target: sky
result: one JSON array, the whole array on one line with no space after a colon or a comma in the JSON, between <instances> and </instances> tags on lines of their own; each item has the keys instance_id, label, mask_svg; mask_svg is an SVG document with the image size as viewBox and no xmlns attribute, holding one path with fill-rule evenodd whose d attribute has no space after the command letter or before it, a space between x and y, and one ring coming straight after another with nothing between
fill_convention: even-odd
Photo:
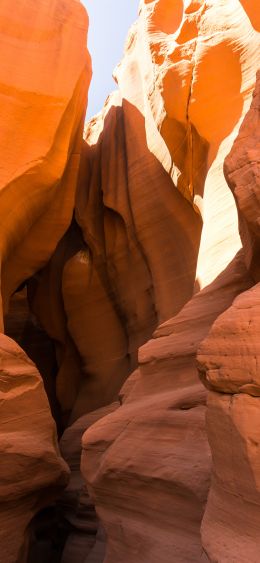
<instances>
[{"instance_id":1,"label":"sky","mask_svg":"<svg viewBox=\"0 0 260 563\"><path fill-rule=\"evenodd\" d=\"M128 30L133 22L137 19L139 0L81 0L88 12L90 23L88 41L88 46L92 59L93 73L92 82L90 87L87 117L90 118L102 109L106 98L112 91L116 89L116 85L112 77L113 70L122 57L124 45Z\"/></svg>"}]
</instances>

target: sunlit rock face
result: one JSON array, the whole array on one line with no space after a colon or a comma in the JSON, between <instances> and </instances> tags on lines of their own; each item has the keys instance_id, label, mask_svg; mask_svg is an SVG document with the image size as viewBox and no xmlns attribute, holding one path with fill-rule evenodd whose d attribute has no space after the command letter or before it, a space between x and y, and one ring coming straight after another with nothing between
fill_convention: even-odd
<instances>
[{"instance_id":1,"label":"sunlit rock face","mask_svg":"<svg viewBox=\"0 0 260 563\"><path fill-rule=\"evenodd\" d=\"M32 300L33 308L46 330L56 341L61 343L60 366L57 382L57 393L64 411L73 410L73 419L114 399L127 376L136 367L138 347L148 340L158 323L177 313L193 294L197 259L202 223L201 218L188 201L176 188L160 161L152 154L147 145L144 115L134 103L122 97L119 91L110 96L102 113L89 122L86 128L75 208L75 223L57 249L50 263L39 279ZM51 321L55 309L55 322Z\"/></svg>"},{"instance_id":2,"label":"sunlit rock face","mask_svg":"<svg viewBox=\"0 0 260 563\"><path fill-rule=\"evenodd\" d=\"M259 370L260 352L260 279L259 270L260 166L259 162L260 146L259 128L260 108L260 78L259 73L251 107L243 122L237 138L225 162L225 175L235 197L238 207L241 237L244 245L244 259L253 281L258 283L235 299L233 303L215 322L207 338L203 341L198 353L199 369L202 381L210 391L208 400L207 417L207 430L213 458L213 477L206 509L202 525L202 539L204 548L211 561L235 561L258 563L260 547L259 539L260 505L259 487L260 469L259 464L260 374Z\"/></svg>"},{"instance_id":3,"label":"sunlit rock face","mask_svg":"<svg viewBox=\"0 0 260 563\"><path fill-rule=\"evenodd\" d=\"M214 280L217 268L221 272L232 258L240 245L236 224L236 212L230 192L227 188L222 169L224 159L230 150L243 116L249 108L258 62L259 36L251 22L248 13L239 0L233 0L217 2L159 0L150 2L141 2L139 20L130 34L126 55L116 74L124 98L138 107L145 117L145 124L148 146L169 173L178 189L202 213L204 224L197 273L200 286L204 286ZM221 246L215 242L225 236L226 244ZM225 215L221 210L225 205Z\"/></svg>"},{"instance_id":4,"label":"sunlit rock face","mask_svg":"<svg viewBox=\"0 0 260 563\"><path fill-rule=\"evenodd\" d=\"M224 170L227 181L234 195L238 209L240 233L245 253L246 264L256 282L260 280L260 232L259 228L260 206L260 170L259 163L260 141L260 130L259 126L260 114L260 73L258 71L256 85L251 106L243 122L237 137L230 153L225 160L224 165Z\"/></svg>"},{"instance_id":5,"label":"sunlit rock face","mask_svg":"<svg viewBox=\"0 0 260 563\"><path fill-rule=\"evenodd\" d=\"M141 2L139 18L130 31L123 60L114 73L120 90L110 97L101 113L86 126L79 182L76 197L74 226L58 247L50 263L39 278L33 293L32 306L45 329L57 343L59 370L57 381L57 393L64 412L73 411L73 419L114 399L122 383L137 363L137 350L150 336L157 325L176 314L192 296L194 288L206 287L226 268L241 246L237 223L237 212L233 197L224 179L223 162L231 147L242 119L248 109L255 80L259 42L257 32L239 0L224 2L173 2L161 1Z\"/></svg>"},{"instance_id":6,"label":"sunlit rock face","mask_svg":"<svg viewBox=\"0 0 260 563\"><path fill-rule=\"evenodd\" d=\"M3 332L3 314L7 314L10 297L23 282L47 263L71 221L74 206L76 182L78 173L84 116L91 71L90 59L86 49L88 19L80 2L72 0L38 0L34 2L19 0L2 0L0 7L0 103L1 108L0 149L0 236L1 298L0 325ZM36 513L48 504L53 502L67 482L68 468L59 454L55 426L40 375L35 366L17 344L2 334L0 338L0 391L1 399L0 428L0 466L1 505L0 514L0 563L22 563L26 562L30 522ZM23 314L22 318L14 320L20 331Z\"/></svg>"},{"instance_id":7,"label":"sunlit rock face","mask_svg":"<svg viewBox=\"0 0 260 563\"><path fill-rule=\"evenodd\" d=\"M86 48L87 16L77 0L42 0L27 7L22 0L13 0L13 11L6 0L0 6L0 40L5 39L0 75L3 121L0 140L2 203L0 211L1 291L5 314L11 294L27 280L27 298L40 326L55 344L58 368L56 392L64 417L74 423L62 438L64 452L74 471L68 489L67 521L75 523L75 535L68 536L63 558L83 557L88 540L79 536L80 518L88 508L79 473L79 435L93 418L98 421L83 435L82 472L107 538L105 563L161 563L233 560L257 563L258 541L258 409L259 391L258 356L259 264L259 237L257 145L258 91L235 144L235 140L252 99L259 52L259 25L256 2L233 0L163 0L141 1L138 21L130 31L123 60L114 73L119 90L110 96L100 114L87 123L82 144L83 119L91 70ZM4 397L2 445L3 457L3 563L25 563L27 529L34 514L57 495L58 488L66 483L67 469L59 455L49 409L38 372L17 345L3 336L1 386ZM121 406L107 406L120 392ZM89 558L98 556L102 542L89 552ZM249 520L242 529L241 509ZM84 415L106 404L105 411ZM234 477L234 462L242 471ZM65 439L75 440L70 449ZM241 543L242 531L247 541Z\"/></svg>"},{"instance_id":8,"label":"sunlit rock face","mask_svg":"<svg viewBox=\"0 0 260 563\"><path fill-rule=\"evenodd\" d=\"M195 275L197 292L177 315L159 326L152 339L139 349L139 369L130 377L122 391L122 406L114 413L103 419L87 431L83 438L82 469L108 537L106 563L164 562L215 561L238 556L238 561L246 561L237 542L238 553L231 549L225 552L215 548L210 519L214 510L213 486L203 525L203 545L200 530L211 479L211 458L205 422L207 390L198 377L196 356L212 327L233 304L253 295L253 271L248 268L247 250L241 248L236 203L224 176L223 163L230 151L251 102L258 62L259 36L248 8L237 0L221 2L173 2L160 0L156 2L141 2L139 20L130 33L125 56L116 73L122 98L125 132L129 126L129 114L133 116L132 127L137 127L136 107L144 119L147 147L171 177L172 187L203 220L202 237L197 251L198 261ZM86 139L95 155L95 137L104 151L106 124L103 132L99 117L88 130ZM80 221L86 240L88 236L78 199L76 218ZM86 167L91 163L92 177L98 172L98 159L95 168L88 157ZM208 429L209 437L214 460L216 445ZM217 436L220 448L225 435L222 427ZM133 152L138 144L138 135L134 134L131 145ZM102 167L99 171L102 187L106 178ZM105 189L102 201L110 201L108 195ZM238 313L243 316L243 301ZM107 106L116 104L112 97ZM222 538L219 526L217 538ZM235 335L230 346L235 345ZM109 114L109 106L103 111ZM132 166L136 165L137 153Z\"/></svg>"},{"instance_id":9,"label":"sunlit rock face","mask_svg":"<svg viewBox=\"0 0 260 563\"><path fill-rule=\"evenodd\" d=\"M71 221L73 209L84 115L91 72L90 60L86 50L86 38L88 22L86 13L80 2L73 0L43 0L27 3L21 0L2 0L0 8L0 47L2 55L0 66L1 119L0 144L0 182L1 198L0 221L0 249L3 305L6 312L9 298L19 285L47 262Z\"/></svg>"},{"instance_id":10,"label":"sunlit rock face","mask_svg":"<svg viewBox=\"0 0 260 563\"><path fill-rule=\"evenodd\" d=\"M104 398L111 400L131 370L136 367L138 347L148 340L157 325L179 311L193 293L197 258L201 229L201 220L190 204L177 190L162 165L147 147L144 116L136 106L116 93L110 97L102 114L90 122L86 131L82 168L76 202L76 218L88 248L88 252L73 257L66 265L63 275L63 291L65 308L68 318L68 327L86 368L86 380L79 392L79 401L86 404L94 393L98 399L97 387L92 386L89 376L96 376Z\"/></svg>"},{"instance_id":11,"label":"sunlit rock face","mask_svg":"<svg viewBox=\"0 0 260 563\"><path fill-rule=\"evenodd\" d=\"M0 472L0 560L4 563L22 563L27 560L26 556L29 537L29 525L34 515L44 507L53 502L58 493L67 484L69 471L65 461L61 458L58 448L55 424L51 416L48 402L41 377L36 368L19 346L6 336L0 334L0 397L1 403L0 426L0 453L1 457Z\"/></svg>"}]
</instances>

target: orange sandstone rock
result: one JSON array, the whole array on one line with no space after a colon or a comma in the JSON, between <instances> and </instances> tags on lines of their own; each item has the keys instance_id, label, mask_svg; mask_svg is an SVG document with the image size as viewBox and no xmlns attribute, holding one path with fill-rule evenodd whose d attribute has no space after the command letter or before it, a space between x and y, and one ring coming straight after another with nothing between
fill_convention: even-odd
<instances>
[{"instance_id":1,"label":"orange sandstone rock","mask_svg":"<svg viewBox=\"0 0 260 563\"><path fill-rule=\"evenodd\" d=\"M86 49L86 37L88 22L86 13L80 2L73 0L42 0L25 2L21 0L3 0L0 7L0 47L2 55L0 63L1 119L0 146L0 183L1 197L0 220L0 247L3 307L7 310L9 297L23 281L45 265L53 252L59 240L70 224L72 217L81 143L81 138L88 86L91 74L90 59Z\"/></svg>"},{"instance_id":2,"label":"orange sandstone rock","mask_svg":"<svg viewBox=\"0 0 260 563\"><path fill-rule=\"evenodd\" d=\"M28 0L2 0L0 7L0 85L1 113L0 150L0 233L1 301L0 326L3 331L2 300L4 315L8 310L9 298L19 286L47 263L71 222L73 212L82 138L83 123L91 71L90 59L86 47L88 20L84 7L77 0ZM34 515L56 497L61 487L65 486L69 470L60 456L56 440L56 431L40 376L35 367L20 348L4 335L0 335L1 451L1 464L0 557L1 563L21 563L25 561L29 525Z\"/></svg>"},{"instance_id":3,"label":"orange sandstone rock","mask_svg":"<svg viewBox=\"0 0 260 563\"><path fill-rule=\"evenodd\" d=\"M66 429L60 441L60 446L63 457L69 465L71 472L70 479L68 485L59 499L59 505L62 510L63 517L70 527L70 532L65 544L62 556L62 563L69 563L81 561L87 562L89 557L90 562L95 561L94 555L96 554L98 561L102 561L104 557L104 542L98 529L100 524L96 515L94 506L91 500L82 474L80 471L80 465L82 446L81 441L83 433L100 419L114 411L119 407L119 403L116 402L81 417L73 424Z\"/></svg>"},{"instance_id":4,"label":"orange sandstone rock","mask_svg":"<svg viewBox=\"0 0 260 563\"><path fill-rule=\"evenodd\" d=\"M0 335L0 391L1 403L0 426L0 447L1 453L0 476L0 563L21 563L26 560L27 542L29 538L28 532L30 523L35 514L54 500L60 490L67 483L69 471L65 461L61 458L58 448L55 424L51 416L48 401L44 391L42 380L35 366L17 344L4 335Z\"/></svg>"},{"instance_id":5,"label":"orange sandstone rock","mask_svg":"<svg viewBox=\"0 0 260 563\"><path fill-rule=\"evenodd\" d=\"M106 530L107 542L106 559L108 563L118 563L124 560L128 563L139 561L155 563L159 560L165 563L175 562L201 561L202 549L200 534L200 526L206 504L211 474L211 460L205 423L206 393L198 378L196 360L197 349L215 320L232 302L235 296L250 286L250 278L247 274L242 258L238 256L227 270L208 287L198 293L183 309L179 314L159 327L150 341L139 350L139 370L128 379L122 391L123 404L116 412L101 420L87 431L83 437L82 472L86 479L99 516Z\"/></svg>"},{"instance_id":6,"label":"orange sandstone rock","mask_svg":"<svg viewBox=\"0 0 260 563\"><path fill-rule=\"evenodd\" d=\"M202 526L202 539L204 548L210 561L230 561L258 563L259 555L259 538L258 531L260 519L259 476L259 425L260 409L259 405L260 387L259 359L260 355L260 284L259 283L239 296L234 302L216 321L207 337L202 343L198 351L199 370L203 381L210 390L207 412L207 430L213 458L213 478ZM225 162L225 171L226 177L235 196L239 212L241 237L243 242L245 262L254 279L259 281L259 242L260 238L259 221L260 216L259 197L259 112L260 108L259 75L251 107L242 125L238 136Z\"/></svg>"},{"instance_id":7,"label":"orange sandstone rock","mask_svg":"<svg viewBox=\"0 0 260 563\"><path fill-rule=\"evenodd\" d=\"M256 85L251 106L241 126L238 137L235 141L231 151L225 160L224 165L224 169L227 181L233 193L238 207L240 223L240 232L245 252L246 263L256 281L260 281L260 226L259 222L260 214L260 167L259 163L260 145L260 72L258 72Z\"/></svg>"},{"instance_id":8,"label":"orange sandstone rock","mask_svg":"<svg viewBox=\"0 0 260 563\"><path fill-rule=\"evenodd\" d=\"M204 548L210 561L229 561L233 559L240 563L248 561L257 563L259 556L259 539L258 530L260 519L259 473L259 425L260 411L259 407L260 385L259 363L260 353L259 323L260 305L260 283L236 298L232 306L217 319L209 334L200 347L198 357L200 373L207 387L212 390L209 394L207 413L207 430L213 458L213 478L202 526L202 539Z\"/></svg>"},{"instance_id":9,"label":"orange sandstone rock","mask_svg":"<svg viewBox=\"0 0 260 563\"><path fill-rule=\"evenodd\" d=\"M189 203L177 190L161 164L147 148L144 118L138 109L121 98L117 92L109 100L102 114L92 120L87 128L79 184L77 192L75 217L83 236L72 243L72 238L64 242L65 246L72 244L70 256L63 260L63 269L54 271L62 252L60 246L51 262L53 277L59 277L57 283L62 289L63 303L57 298L61 318L64 308L67 318L65 322L66 334L62 338L67 350L66 339L72 339L80 359L81 373L79 379L77 364L68 375L63 358L58 376L58 396L63 408L73 408L73 419L114 399L126 377L137 364L137 348L148 339L157 324L180 310L193 293L197 257L201 228L201 219ZM46 292L46 284L51 287L49 267L39 281L33 300L33 308L49 334L51 313L47 300L42 298ZM71 388L76 380L80 387L71 394L67 394L68 384ZM67 381L67 375L73 380L70 385ZM79 396L75 404L75 392Z\"/></svg>"},{"instance_id":10,"label":"orange sandstone rock","mask_svg":"<svg viewBox=\"0 0 260 563\"><path fill-rule=\"evenodd\" d=\"M204 417L206 394L198 380L196 361L197 351L217 318L231 306L235 297L252 286L253 280L245 265L238 228L236 204L223 174L223 162L231 147L250 104L258 61L259 37L239 0L223 2L172 2L159 0L152 2L142 2L140 17L129 38L125 58L116 73L123 101L125 131L131 122L126 112L136 114L135 107L144 116L147 147L173 179L172 189L178 191L196 213L200 211L203 222L202 236L198 251L195 288L198 292L176 316L160 325L152 339L139 350L139 369L130 380L127 392L122 391L123 404L116 412L103 419L87 431L83 438L83 456L82 469L108 537L106 563L171 562L202 561L204 557L200 535L200 526L206 502L211 475L211 463ZM106 139L98 117L87 134L88 143L95 134L102 149ZM77 211L77 220L82 222L85 240L94 244L97 238L96 233L87 233L87 217ZM100 184L105 185L106 176L96 160L91 170L91 177L99 174ZM132 137L132 145L138 144L138 134ZM129 171L137 165L137 154ZM91 194L84 200L87 209Z\"/></svg>"},{"instance_id":11,"label":"orange sandstone rock","mask_svg":"<svg viewBox=\"0 0 260 563\"><path fill-rule=\"evenodd\" d=\"M114 399L124 379L136 365L137 350L150 336L156 325L175 315L192 296L195 278L197 287L206 287L226 268L241 246L237 223L237 211L222 170L223 160L230 150L242 119L247 112L255 80L259 38L239 0L217 4L213 2L172 2L159 0L152 2L141 2L139 20L130 31L123 60L114 73L120 90L109 98L102 112L86 126L79 185L77 191L75 217L83 236L60 274L64 306L60 301L60 311L65 308L67 317L62 357L58 379L58 395L64 409L70 410L75 403L73 418ZM70 369L66 370L64 357L71 357L71 342L76 353ZM65 391L74 386L72 395ZM76 386L68 381L78 381Z\"/></svg>"}]
</instances>

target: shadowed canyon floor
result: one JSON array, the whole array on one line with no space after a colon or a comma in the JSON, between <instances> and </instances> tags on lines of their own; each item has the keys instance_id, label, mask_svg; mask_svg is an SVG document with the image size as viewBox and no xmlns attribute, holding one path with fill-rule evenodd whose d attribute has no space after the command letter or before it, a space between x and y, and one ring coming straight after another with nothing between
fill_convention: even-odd
<instances>
[{"instance_id":1,"label":"shadowed canyon floor","mask_svg":"<svg viewBox=\"0 0 260 563\"><path fill-rule=\"evenodd\" d=\"M141 0L138 19L129 31L123 59L114 72L117 89L108 98L103 109L83 127L92 65L87 49L88 16L79 0L3 0L0 6L0 243L1 277L0 388L0 540L0 563L259 563L260 541L259 364L260 202L259 132L260 96L259 55L259 11L256 0Z\"/></svg>"}]
</instances>

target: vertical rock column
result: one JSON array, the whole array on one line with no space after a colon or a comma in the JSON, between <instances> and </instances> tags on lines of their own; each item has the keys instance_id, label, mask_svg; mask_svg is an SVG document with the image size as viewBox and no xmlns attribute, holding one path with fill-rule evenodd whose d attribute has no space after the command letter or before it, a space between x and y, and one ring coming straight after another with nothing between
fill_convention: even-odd
<instances>
[{"instance_id":1,"label":"vertical rock column","mask_svg":"<svg viewBox=\"0 0 260 563\"><path fill-rule=\"evenodd\" d=\"M259 559L260 542L259 537L260 513L260 283L255 284L250 290L241 294L227 311L217 319L207 338L202 344L198 353L199 369L203 382L210 389L207 412L207 430L213 458L213 471L211 488L202 525L202 539L204 548L211 561L235 561L239 563L257 563ZM244 249L244 259L253 281L259 282L260 230L260 165L259 161L260 147L259 123L260 119L260 78L259 73L251 107L241 127L239 134L225 163L225 175L236 200L239 214L240 231Z\"/></svg>"}]
</instances>

